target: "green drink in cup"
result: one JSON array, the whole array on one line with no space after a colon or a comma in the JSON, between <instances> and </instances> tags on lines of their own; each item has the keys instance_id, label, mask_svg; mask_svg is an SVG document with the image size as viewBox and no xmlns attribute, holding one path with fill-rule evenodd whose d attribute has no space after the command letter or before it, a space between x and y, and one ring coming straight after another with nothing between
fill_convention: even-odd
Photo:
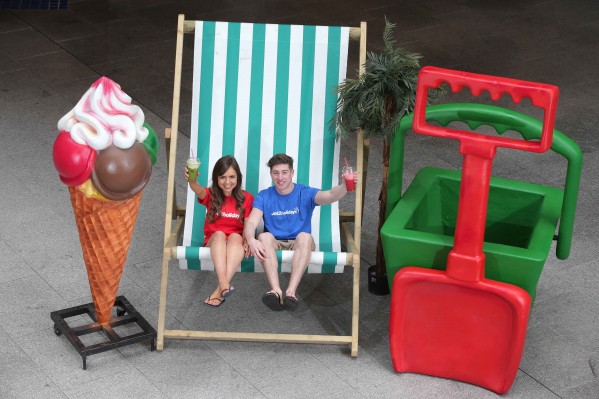
<instances>
[{"instance_id":1,"label":"green drink in cup","mask_svg":"<svg viewBox=\"0 0 599 399\"><path fill-rule=\"evenodd\" d=\"M186 163L188 170L188 182L195 182L198 176L198 170L201 163L199 159L194 157L189 157L191 158L188 158Z\"/></svg>"}]
</instances>

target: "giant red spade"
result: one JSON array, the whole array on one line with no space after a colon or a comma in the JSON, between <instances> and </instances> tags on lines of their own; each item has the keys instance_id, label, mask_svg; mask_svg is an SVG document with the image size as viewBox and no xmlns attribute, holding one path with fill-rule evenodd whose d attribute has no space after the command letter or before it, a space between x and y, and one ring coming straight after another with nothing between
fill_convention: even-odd
<instances>
[{"instance_id":1,"label":"giant red spade","mask_svg":"<svg viewBox=\"0 0 599 399\"><path fill-rule=\"evenodd\" d=\"M485 224L492 163L498 146L535 152L544 152L551 146L558 91L556 86L429 67L424 67L419 74L413 129L417 133L460 140L460 151L464 157L454 246L448 257L446 272L416 267L406 267L395 275L392 292L389 329L391 356L396 372L413 372L463 381L481 386L501 394L509 390L516 376L523 350L531 301L527 292L516 286L486 279L484 275L485 257L483 250ZM425 115L428 90L439 86L448 82L454 92L467 86L475 97L487 89L493 101L497 101L504 93L510 94L516 104L524 97L529 97L534 105L544 110L544 122L541 140L534 142L480 134L427 124Z\"/></svg>"}]
</instances>

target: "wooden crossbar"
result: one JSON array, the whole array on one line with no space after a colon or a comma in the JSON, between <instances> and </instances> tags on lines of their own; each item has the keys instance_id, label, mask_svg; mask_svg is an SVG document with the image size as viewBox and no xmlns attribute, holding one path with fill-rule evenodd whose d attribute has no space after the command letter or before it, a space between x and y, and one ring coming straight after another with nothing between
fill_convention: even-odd
<instances>
[{"instance_id":1,"label":"wooden crossbar","mask_svg":"<svg viewBox=\"0 0 599 399\"><path fill-rule=\"evenodd\" d=\"M322 344L351 344L352 336L317 335L303 334L288 334L266 333L234 332L202 331L178 330L164 330L164 337L174 339L190 339L207 340L230 341L263 342L271 342L280 343L284 342L291 343Z\"/></svg>"}]
</instances>

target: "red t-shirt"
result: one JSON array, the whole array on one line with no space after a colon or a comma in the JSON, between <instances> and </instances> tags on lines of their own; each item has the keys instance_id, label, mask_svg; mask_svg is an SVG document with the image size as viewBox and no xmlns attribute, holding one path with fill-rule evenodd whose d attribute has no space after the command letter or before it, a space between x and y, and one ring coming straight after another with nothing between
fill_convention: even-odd
<instances>
[{"instance_id":1,"label":"red t-shirt","mask_svg":"<svg viewBox=\"0 0 599 399\"><path fill-rule=\"evenodd\" d=\"M211 224L206 217L204 227L204 236L205 234L204 246L206 244L214 232L221 231L225 233L227 237L231 234L234 233L242 234L244 225L239 218L239 212L236 208L236 203L234 197L230 196L225 196L225 200L219 216ZM250 193L243 191L245 198L242 207L244 214L244 219L249 217L251 211L254 197ZM198 202L208 208L210 205L211 194L209 189L206 189L206 197L201 201L198 197Z\"/></svg>"}]
</instances>

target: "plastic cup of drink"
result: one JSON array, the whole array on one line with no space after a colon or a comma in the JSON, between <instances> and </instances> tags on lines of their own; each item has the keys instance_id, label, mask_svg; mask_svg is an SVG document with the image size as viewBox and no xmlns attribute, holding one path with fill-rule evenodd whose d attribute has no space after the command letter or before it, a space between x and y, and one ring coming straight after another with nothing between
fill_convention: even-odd
<instances>
[{"instance_id":1,"label":"plastic cup of drink","mask_svg":"<svg viewBox=\"0 0 599 399\"><path fill-rule=\"evenodd\" d=\"M192 157L191 157L187 160L186 164L188 169L188 182L193 182L197 180L199 167L201 163L199 159Z\"/></svg>"},{"instance_id":2,"label":"plastic cup of drink","mask_svg":"<svg viewBox=\"0 0 599 399\"><path fill-rule=\"evenodd\" d=\"M354 191L355 189L355 182L354 180L356 172L354 172L352 167L350 166L344 166L342 170L342 175L345 181L345 183L347 191Z\"/></svg>"}]
</instances>

